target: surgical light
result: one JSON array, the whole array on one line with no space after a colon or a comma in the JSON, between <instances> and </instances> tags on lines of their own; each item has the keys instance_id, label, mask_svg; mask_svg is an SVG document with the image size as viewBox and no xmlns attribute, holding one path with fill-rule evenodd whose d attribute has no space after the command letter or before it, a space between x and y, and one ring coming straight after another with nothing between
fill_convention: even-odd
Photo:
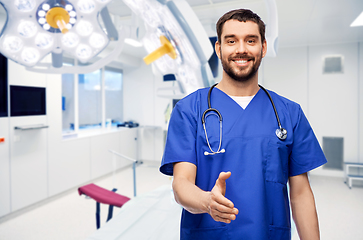
<instances>
[{"instance_id":1,"label":"surgical light","mask_svg":"<svg viewBox=\"0 0 363 240\"><path fill-rule=\"evenodd\" d=\"M105 44L106 40L101 34L96 33L92 33L91 37L89 38L89 42L91 46L95 48L99 48L103 46Z\"/></svg>"},{"instance_id":2,"label":"surgical light","mask_svg":"<svg viewBox=\"0 0 363 240\"><path fill-rule=\"evenodd\" d=\"M73 33L69 33L62 36L62 43L65 48L73 48L78 45L78 44L80 40L79 36L77 34Z\"/></svg>"},{"instance_id":3,"label":"surgical light","mask_svg":"<svg viewBox=\"0 0 363 240\"><path fill-rule=\"evenodd\" d=\"M83 13L91 13L96 9L96 5L95 5L94 1L90 0L79 0L78 5L79 10Z\"/></svg>"},{"instance_id":4,"label":"surgical light","mask_svg":"<svg viewBox=\"0 0 363 240\"><path fill-rule=\"evenodd\" d=\"M81 44L77 47L76 52L77 57L81 60L84 59L88 59L91 55L92 54L92 50L90 46L85 44Z\"/></svg>"},{"instance_id":5,"label":"surgical light","mask_svg":"<svg viewBox=\"0 0 363 240\"><path fill-rule=\"evenodd\" d=\"M18 37L14 36L8 36L4 39L3 44L2 44L6 51L8 51L12 53L16 53L17 52L21 49L23 45L23 41Z\"/></svg>"},{"instance_id":6,"label":"surgical light","mask_svg":"<svg viewBox=\"0 0 363 240\"><path fill-rule=\"evenodd\" d=\"M138 41L131 38L126 38L125 40L125 44L126 43L134 47L141 47L144 45Z\"/></svg>"},{"instance_id":7,"label":"surgical light","mask_svg":"<svg viewBox=\"0 0 363 240\"><path fill-rule=\"evenodd\" d=\"M37 49L28 47L26 49L25 47L21 54L22 58L23 61L31 64L37 62L39 59L39 51Z\"/></svg>"},{"instance_id":8,"label":"surgical light","mask_svg":"<svg viewBox=\"0 0 363 240\"><path fill-rule=\"evenodd\" d=\"M164 35L160 36L160 41L162 46L157 49L144 58L144 60L146 64L150 64L166 54L171 58L174 59L178 58L177 57L177 55L173 45L170 42Z\"/></svg>"},{"instance_id":9,"label":"surgical light","mask_svg":"<svg viewBox=\"0 0 363 240\"><path fill-rule=\"evenodd\" d=\"M0 51L3 55L12 60L27 67L30 70L35 70L38 66L44 66L45 64L39 65L43 58L49 54L53 54L53 59L58 58L60 63L63 53L73 56L84 64L104 50L109 43L110 39L118 40L118 32L110 21L106 22L103 17L108 15L107 4L113 0L0 0L7 14L7 20L0 38ZM52 73L54 68L61 68L62 66L51 65L46 68ZM102 19L107 30L103 30L98 18L101 14Z\"/></svg>"},{"instance_id":10,"label":"surgical light","mask_svg":"<svg viewBox=\"0 0 363 240\"><path fill-rule=\"evenodd\" d=\"M28 12L33 10L36 4L36 0L15 0L14 3L14 4L17 8L19 11L24 12Z\"/></svg>"},{"instance_id":11,"label":"surgical light","mask_svg":"<svg viewBox=\"0 0 363 240\"><path fill-rule=\"evenodd\" d=\"M43 33L41 33L37 35L35 39L35 45L40 48L42 49L46 49L51 47L52 45L53 47L54 39L50 34Z\"/></svg>"},{"instance_id":12,"label":"surgical light","mask_svg":"<svg viewBox=\"0 0 363 240\"><path fill-rule=\"evenodd\" d=\"M78 24L76 28L77 33L82 36L89 36L93 31L93 26L90 22L83 20L81 20Z\"/></svg>"},{"instance_id":13,"label":"surgical light","mask_svg":"<svg viewBox=\"0 0 363 240\"><path fill-rule=\"evenodd\" d=\"M209 82L211 73L208 61L213 52L213 48L205 31L199 20L189 5L185 0L124 0L125 4L129 6L133 11L137 15L144 21L146 28L146 33L143 39L143 44L146 50L150 55L146 56L144 60L148 65L152 62L163 75L174 73L179 84L181 93L188 94L199 88L210 86Z\"/></svg>"},{"instance_id":14,"label":"surgical light","mask_svg":"<svg viewBox=\"0 0 363 240\"><path fill-rule=\"evenodd\" d=\"M22 21L18 26L18 33L25 38L29 38L34 36L37 32L38 29L35 23L30 21Z\"/></svg>"}]
</instances>

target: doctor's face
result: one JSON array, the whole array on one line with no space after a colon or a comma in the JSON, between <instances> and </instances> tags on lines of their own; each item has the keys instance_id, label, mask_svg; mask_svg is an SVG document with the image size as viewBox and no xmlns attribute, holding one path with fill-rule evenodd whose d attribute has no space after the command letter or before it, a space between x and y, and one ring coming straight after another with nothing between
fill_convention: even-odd
<instances>
[{"instance_id":1,"label":"doctor's face","mask_svg":"<svg viewBox=\"0 0 363 240\"><path fill-rule=\"evenodd\" d=\"M224 71L229 77L237 81L242 82L250 80L256 75L262 59L265 55L267 50L266 41L261 42L261 38L257 24L251 21L243 22L233 19L225 22L222 32L220 43L216 41L216 51L218 56L221 60Z\"/></svg>"}]
</instances>

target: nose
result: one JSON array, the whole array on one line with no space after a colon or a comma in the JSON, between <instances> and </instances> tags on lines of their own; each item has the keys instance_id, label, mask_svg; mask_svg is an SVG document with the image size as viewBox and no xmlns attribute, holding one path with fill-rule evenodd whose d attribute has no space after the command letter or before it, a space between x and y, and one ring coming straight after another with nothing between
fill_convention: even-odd
<instances>
[{"instance_id":1,"label":"nose","mask_svg":"<svg viewBox=\"0 0 363 240\"><path fill-rule=\"evenodd\" d=\"M237 44L236 49L236 53L243 53L243 54L247 53L247 47L244 41L241 41Z\"/></svg>"}]
</instances>

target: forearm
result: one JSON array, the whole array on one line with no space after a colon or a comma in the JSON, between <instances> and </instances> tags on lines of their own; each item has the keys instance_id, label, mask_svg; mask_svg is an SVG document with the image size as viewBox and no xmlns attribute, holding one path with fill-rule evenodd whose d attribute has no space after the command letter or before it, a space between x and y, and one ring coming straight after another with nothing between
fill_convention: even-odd
<instances>
[{"instance_id":1,"label":"forearm","mask_svg":"<svg viewBox=\"0 0 363 240\"><path fill-rule=\"evenodd\" d=\"M290 195L291 203L292 214L301 240L320 240L319 226L314 197L309 184L307 184L300 189L296 190L297 189L291 189Z\"/></svg>"},{"instance_id":2,"label":"forearm","mask_svg":"<svg viewBox=\"0 0 363 240\"><path fill-rule=\"evenodd\" d=\"M174 195L176 201L188 211L194 214L204 213L208 213L208 201L210 197L210 192L203 191L194 184L184 178L180 178L176 179L174 177L173 186Z\"/></svg>"},{"instance_id":3,"label":"forearm","mask_svg":"<svg viewBox=\"0 0 363 240\"><path fill-rule=\"evenodd\" d=\"M185 162L178 162L180 163L175 163L173 168L174 172L173 188L176 201L189 212L195 214L207 213L216 221L229 223L233 220L235 220L238 213L238 209L234 208L234 204L224 196L226 188L226 180L231 176L231 172L221 172L214 186L211 191L204 191L195 185L196 173L196 165Z\"/></svg>"}]
</instances>

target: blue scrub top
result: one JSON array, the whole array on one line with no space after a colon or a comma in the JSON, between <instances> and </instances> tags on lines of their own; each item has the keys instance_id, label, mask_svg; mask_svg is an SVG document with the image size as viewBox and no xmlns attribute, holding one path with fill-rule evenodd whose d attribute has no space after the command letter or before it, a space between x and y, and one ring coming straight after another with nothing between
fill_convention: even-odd
<instances>
[{"instance_id":1,"label":"blue scrub top","mask_svg":"<svg viewBox=\"0 0 363 240\"><path fill-rule=\"evenodd\" d=\"M208 107L207 97L209 88L205 88L194 92L177 103L172 113L169 125L165 150L160 170L164 174L173 175L173 163L180 162L189 162L197 166L196 185L203 190L210 191L213 187L218 176L221 171L229 171L233 174L226 182L226 198L230 199L239 211L236 220L229 224L214 221L209 214L192 214L183 209L181 225L181 239L246 239L250 240L273 239L291 239L290 211L287 188L288 177L298 175L309 171L326 163L326 159L309 123L299 105L273 92L269 91L278 112L282 126L288 131L287 140L281 141L276 137L275 132L278 126L272 105L266 93L261 88L246 108L241 108L233 99L217 88L213 89L211 95L211 105L219 111L223 117L222 140L221 149L225 148L225 153L205 156L204 152L209 151L201 119L203 113ZM218 150L220 131L218 116L211 114L206 118L206 126L209 142L214 151Z\"/></svg>"}]
</instances>

